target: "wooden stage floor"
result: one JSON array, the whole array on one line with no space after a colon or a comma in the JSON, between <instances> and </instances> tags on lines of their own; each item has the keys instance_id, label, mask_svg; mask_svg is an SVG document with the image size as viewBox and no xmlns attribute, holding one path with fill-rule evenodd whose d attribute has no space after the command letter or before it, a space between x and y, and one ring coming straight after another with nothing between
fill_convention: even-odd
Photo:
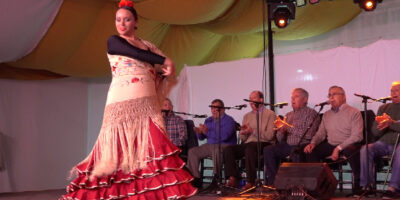
<instances>
[{"instance_id":1,"label":"wooden stage floor","mask_svg":"<svg viewBox=\"0 0 400 200\"><path fill-rule=\"evenodd\" d=\"M221 196L214 193L199 193L188 200L259 200L257 199L272 200L279 199L279 196L274 195L270 192L264 192L262 196L257 193L252 193L241 195L236 195L234 191L232 192ZM9 193L0 193L0 200L54 200L59 198L63 194L65 194L65 189L58 190L54 190L40 191L31 192ZM334 200L338 200L359 199L352 197L346 197L346 195L350 194L351 190L345 190L341 192L337 190L334 195L331 199ZM366 197L360 198L366 200L381 199L379 196L377 197Z\"/></svg>"}]
</instances>

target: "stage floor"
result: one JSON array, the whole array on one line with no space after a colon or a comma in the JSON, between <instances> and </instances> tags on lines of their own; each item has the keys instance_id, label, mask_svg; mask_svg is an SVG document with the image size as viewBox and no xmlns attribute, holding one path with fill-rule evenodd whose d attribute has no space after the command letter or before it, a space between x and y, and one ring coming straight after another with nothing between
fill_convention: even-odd
<instances>
[{"instance_id":1,"label":"stage floor","mask_svg":"<svg viewBox=\"0 0 400 200\"><path fill-rule=\"evenodd\" d=\"M221 196L214 193L200 193L190 198L190 200L259 200L257 199L272 200L279 199L279 196L274 195L270 192L263 192L262 196L257 193L252 193L240 195L236 195L234 191ZM64 188L59 190L55 190L39 191L31 192L9 193L0 193L0 200L53 200L58 199L61 195L65 193ZM331 199L333 200L337 200L358 199L354 197L345 197L352 192L349 190L343 190L341 193L338 189L334 195ZM360 199L372 200L375 199L381 199L379 196L377 197L365 197Z\"/></svg>"}]
</instances>

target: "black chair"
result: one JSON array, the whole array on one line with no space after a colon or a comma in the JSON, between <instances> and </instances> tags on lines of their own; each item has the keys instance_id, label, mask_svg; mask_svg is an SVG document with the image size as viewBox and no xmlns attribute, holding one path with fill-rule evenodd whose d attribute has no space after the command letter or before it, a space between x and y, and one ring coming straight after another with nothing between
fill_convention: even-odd
<instances>
[{"instance_id":1,"label":"black chair","mask_svg":"<svg viewBox=\"0 0 400 200\"><path fill-rule=\"evenodd\" d=\"M383 185L385 181L387 170L389 169L389 173L391 173L391 169L389 167L390 159L391 161L391 157L390 155L386 155L388 156L376 157L374 160L375 165L374 168L375 169L374 172L375 179L374 188L377 189L378 185ZM381 175L383 176L378 176Z\"/></svg>"},{"instance_id":2,"label":"black chair","mask_svg":"<svg viewBox=\"0 0 400 200\"><path fill-rule=\"evenodd\" d=\"M375 114L372 110L367 110L366 116L367 118L367 126L369 127L364 127L363 132L363 141L360 143L364 145L365 143L365 141L368 137L368 144L376 141L376 138L373 136L372 131L372 126L375 120L376 115ZM363 120L365 120L364 111L360 111L362 116Z\"/></svg>"},{"instance_id":3,"label":"black chair","mask_svg":"<svg viewBox=\"0 0 400 200\"><path fill-rule=\"evenodd\" d=\"M332 160L330 156L326 157L323 162L327 163L329 167L332 171L333 172L337 174L338 187L339 187L340 192L342 192L345 184L351 184L351 187L354 188L354 176L351 168L347 169L344 169L344 166L348 165L348 162L346 157L342 155L341 155L338 160L334 161ZM344 174L350 174L351 178L350 180L346 179L344 179Z\"/></svg>"},{"instance_id":4,"label":"black chair","mask_svg":"<svg viewBox=\"0 0 400 200\"><path fill-rule=\"evenodd\" d=\"M183 158L186 162L187 158L189 149L199 146L197 137L195 132L194 131L194 124L193 120L184 120L186 125L187 131L187 135L188 135L187 139L185 143L186 144L182 146L182 151L180 155L182 159Z\"/></svg>"}]
</instances>

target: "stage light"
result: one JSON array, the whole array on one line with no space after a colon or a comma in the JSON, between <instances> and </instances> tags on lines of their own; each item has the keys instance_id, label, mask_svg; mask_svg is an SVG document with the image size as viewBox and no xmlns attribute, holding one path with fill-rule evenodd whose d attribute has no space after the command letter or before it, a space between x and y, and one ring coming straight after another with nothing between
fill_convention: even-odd
<instances>
[{"instance_id":1,"label":"stage light","mask_svg":"<svg viewBox=\"0 0 400 200\"><path fill-rule=\"evenodd\" d=\"M290 18L289 20L290 15L290 11L286 8L280 7L282 8L278 8L274 13L274 19L275 25L279 28L285 28L290 22Z\"/></svg>"},{"instance_id":2,"label":"stage light","mask_svg":"<svg viewBox=\"0 0 400 200\"><path fill-rule=\"evenodd\" d=\"M306 0L296 0L296 5L297 7L301 7L306 5Z\"/></svg>"},{"instance_id":3,"label":"stage light","mask_svg":"<svg viewBox=\"0 0 400 200\"><path fill-rule=\"evenodd\" d=\"M372 11L376 8L377 4L382 2L382 0L354 0L354 3L358 3L360 7L361 8L365 10L366 11Z\"/></svg>"},{"instance_id":4,"label":"stage light","mask_svg":"<svg viewBox=\"0 0 400 200\"><path fill-rule=\"evenodd\" d=\"M268 2L270 5L269 15L272 20L274 20L275 25L279 28L284 28L289 24L291 20L295 19L295 11L296 7L295 5L296 1L294 0L269 0Z\"/></svg>"}]
</instances>

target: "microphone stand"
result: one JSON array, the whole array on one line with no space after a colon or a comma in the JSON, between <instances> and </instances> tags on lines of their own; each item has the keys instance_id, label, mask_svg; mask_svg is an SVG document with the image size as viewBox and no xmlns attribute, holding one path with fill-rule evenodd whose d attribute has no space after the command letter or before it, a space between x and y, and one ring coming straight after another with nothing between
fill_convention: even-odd
<instances>
[{"instance_id":1,"label":"microphone stand","mask_svg":"<svg viewBox=\"0 0 400 200\"><path fill-rule=\"evenodd\" d=\"M222 169L219 169L217 173L219 174L214 174L214 176L213 180L209 186L201 192L204 193L208 193L215 190L215 193L218 195L223 195L223 193L222 189L224 186L222 183ZM217 108L218 112L218 119L217 117L218 123L218 150L219 158L222 159L223 155L222 155L221 136L221 110L224 109L228 110L231 109L235 109L240 110L244 107L247 107L242 105L241 105L230 107L216 106L210 105L209 107L213 108ZM213 184L214 181L217 181L217 185Z\"/></svg>"},{"instance_id":2,"label":"microphone stand","mask_svg":"<svg viewBox=\"0 0 400 200\"><path fill-rule=\"evenodd\" d=\"M275 106L272 104L256 101L255 101L244 99L244 101L254 103L257 108L256 116L257 128L257 155L256 153L257 159L257 179L255 182L255 186L252 187L237 194L241 195L247 193L251 191L256 190L257 196L259 197L263 196L263 189L265 188L269 190L274 190L276 189L266 186L262 185L261 181L260 172L261 167L260 166L260 153L261 149L260 134L259 121L260 123L259 111L260 105L267 106L273 106L271 107Z\"/></svg>"},{"instance_id":3,"label":"microphone stand","mask_svg":"<svg viewBox=\"0 0 400 200\"><path fill-rule=\"evenodd\" d=\"M168 116L168 112L172 112L176 114L180 114L193 117L194 118L205 118L208 116L204 114L205 115L192 114L183 112L179 112L170 110L162 110L162 112L166 112Z\"/></svg>"},{"instance_id":4,"label":"microphone stand","mask_svg":"<svg viewBox=\"0 0 400 200\"><path fill-rule=\"evenodd\" d=\"M372 193L376 194L376 190L373 189L373 186L371 182L371 176L369 172L371 170L369 170L371 166L369 166L369 153L368 142L369 140L367 130L365 130L365 140L366 153L366 157L367 167L366 165L367 171L367 178L366 191L361 194L360 197L360 198L364 196L369 193L374 192ZM364 118L364 125L365 129L368 127L367 112L367 107L368 99L375 100L377 100L370 97L363 95L358 95L356 94L354 95L362 98L362 102L364 105L364 114L363 112Z\"/></svg>"},{"instance_id":5,"label":"microphone stand","mask_svg":"<svg viewBox=\"0 0 400 200\"><path fill-rule=\"evenodd\" d=\"M370 181L369 164L368 145L368 141L366 138L366 150L367 156L366 154L367 164L367 171L368 169L367 178L367 186L366 191L361 194L359 198L360 199L366 195L373 192L375 195L376 197L377 190L375 189L373 189L372 184ZM387 183L389 177L389 173L392 167L393 158L394 158L397 146L398 146L400 135L400 133L397 133L397 136L394 147L389 163L389 165L386 171L386 174L382 190L384 190ZM385 105L386 101L390 101L390 99L386 99L380 100L372 99L376 102L381 102ZM366 111L364 111L365 116L363 117L366 117ZM365 105L364 110L366 110L366 106ZM363 101L364 103L364 98Z\"/></svg>"}]
</instances>

